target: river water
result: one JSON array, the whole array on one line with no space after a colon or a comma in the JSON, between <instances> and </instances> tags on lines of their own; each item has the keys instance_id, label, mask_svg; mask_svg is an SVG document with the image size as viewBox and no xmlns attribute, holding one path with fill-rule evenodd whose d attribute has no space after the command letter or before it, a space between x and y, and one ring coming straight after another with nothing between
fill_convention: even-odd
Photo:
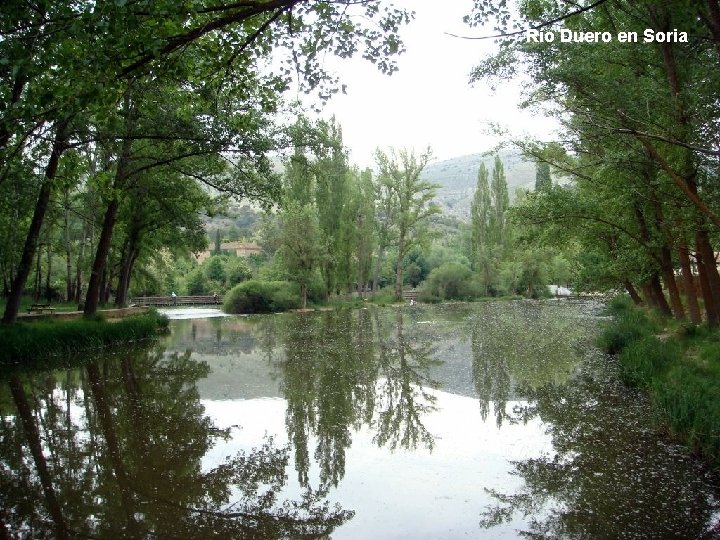
<instances>
[{"instance_id":1,"label":"river water","mask_svg":"<svg viewBox=\"0 0 720 540\"><path fill-rule=\"evenodd\" d=\"M217 317L217 312L170 311L172 333L155 345L92 358L82 367L51 372L5 374L0 395L1 520L11 537L176 538L335 538L339 539L428 538L716 538L720 519L720 479L684 450L657 433L647 399L617 382L614 363L592 345L603 317L598 303L554 300L542 302L519 301L241 317Z\"/></svg>"}]
</instances>

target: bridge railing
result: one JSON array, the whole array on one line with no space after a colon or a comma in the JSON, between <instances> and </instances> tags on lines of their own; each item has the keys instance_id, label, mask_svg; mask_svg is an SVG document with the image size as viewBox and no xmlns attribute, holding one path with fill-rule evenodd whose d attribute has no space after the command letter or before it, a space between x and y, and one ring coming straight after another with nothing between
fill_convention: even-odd
<instances>
[{"instance_id":1,"label":"bridge railing","mask_svg":"<svg viewBox=\"0 0 720 540\"><path fill-rule=\"evenodd\" d=\"M222 304L223 300L222 296L204 295L206 296L177 296L173 298L170 296L150 296L136 297L131 299L130 303L139 306L162 306L185 305L218 305Z\"/></svg>"}]
</instances>

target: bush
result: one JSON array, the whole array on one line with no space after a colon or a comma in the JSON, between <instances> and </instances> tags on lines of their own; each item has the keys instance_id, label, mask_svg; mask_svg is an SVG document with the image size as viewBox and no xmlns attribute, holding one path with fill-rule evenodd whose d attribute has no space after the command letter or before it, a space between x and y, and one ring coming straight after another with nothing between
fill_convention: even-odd
<instances>
[{"instance_id":1,"label":"bush","mask_svg":"<svg viewBox=\"0 0 720 540\"><path fill-rule=\"evenodd\" d=\"M450 299L461 300L466 300L474 298L478 295L478 288L473 279L473 274L469 267L459 263L450 262L433 269L425 283L421 297L422 301L446 300Z\"/></svg>"},{"instance_id":2,"label":"bush","mask_svg":"<svg viewBox=\"0 0 720 540\"><path fill-rule=\"evenodd\" d=\"M252 277L252 273L246 261L240 258L236 258L228 264L227 275L227 281L229 286L232 287L251 278Z\"/></svg>"},{"instance_id":3,"label":"bush","mask_svg":"<svg viewBox=\"0 0 720 540\"><path fill-rule=\"evenodd\" d=\"M268 281L250 280L237 285L227 293L223 307L224 311L228 313L267 313L283 311L300 306L300 297L297 285L284 281Z\"/></svg>"}]
</instances>

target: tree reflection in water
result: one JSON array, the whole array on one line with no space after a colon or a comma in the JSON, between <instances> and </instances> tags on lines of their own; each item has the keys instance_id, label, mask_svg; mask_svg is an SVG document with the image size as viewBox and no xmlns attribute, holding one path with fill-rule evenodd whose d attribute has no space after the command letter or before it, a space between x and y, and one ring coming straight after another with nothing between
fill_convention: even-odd
<instances>
[{"instance_id":1,"label":"tree reflection in water","mask_svg":"<svg viewBox=\"0 0 720 540\"><path fill-rule=\"evenodd\" d=\"M507 409L508 400L526 399L524 388L533 389L564 382L574 369L581 351L592 348L590 323L594 328L594 321L589 319L590 324L583 325L576 312L564 305L524 301L509 303L484 303L468 320L473 359L472 366L472 376L480 404L481 417L484 421L489 416L491 405L498 429L505 422L513 423L529 419L522 413L522 406L514 403L514 412Z\"/></svg>"},{"instance_id":2,"label":"tree reflection in water","mask_svg":"<svg viewBox=\"0 0 720 540\"><path fill-rule=\"evenodd\" d=\"M387 445L393 450L399 447L407 449L415 449L419 442L431 451L434 445L434 436L423 426L422 416L435 410L436 397L427 391L427 388L437 388L438 384L429 377L430 369L443 362L435 358L431 344L427 342L427 335L422 341L418 335L412 341L405 338L403 310L397 309L394 331L389 337L387 332L378 321L379 346L378 363L381 380L378 382L377 431L374 441L381 446Z\"/></svg>"},{"instance_id":3,"label":"tree reflection in water","mask_svg":"<svg viewBox=\"0 0 720 540\"><path fill-rule=\"evenodd\" d=\"M525 387L520 391L527 396L529 405L520 414L523 420L539 416L553 439L554 454L513 462L514 474L522 478L525 484L520 492L507 495L495 490L486 490L498 503L482 513L480 525L488 529L509 522L515 515L532 516L529 529L520 533L525 537L538 539L575 538L712 538L717 533L707 532L706 528L720 508L719 494L708 498L708 486L720 485L717 474L704 469L680 447L674 449L652 428L651 407L644 396L623 386L614 372L615 366L597 352L591 352L580 370L564 384L548 384L538 388ZM623 409L622 424L616 422L619 409Z\"/></svg>"},{"instance_id":4,"label":"tree reflection in water","mask_svg":"<svg viewBox=\"0 0 720 540\"><path fill-rule=\"evenodd\" d=\"M189 353L167 355L157 349L150 351L139 350L89 363L85 369L33 375L10 374L0 393L2 420L0 424L0 516L5 537L10 537L10 531L21 536L66 538L87 536L103 538L133 538L148 537L323 538L353 515L324 501L324 493L305 490L300 500L279 502L278 495L284 485L290 449L276 446L271 438L258 448L230 457L214 468L202 470L201 459L217 440L228 439L228 431L216 429L200 403L196 382L208 374L208 365L192 360Z\"/></svg>"},{"instance_id":5,"label":"tree reflection in water","mask_svg":"<svg viewBox=\"0 0 720 540\"><path fill-rule=\"evenodd\" d=\"M319 466L321 490L338 484L345 474L345 454L351 443L351 430L367 425L376 430L374 441L382 447L415 449L419 442L431 450L434 438L422 424L423 415L433 410L434 397L424 388L433 385L428 371L437 363L428 344L404 338L403 311L398 309L393 320L382 319L377 310L338 311L303 315L285 319L282 331L285 355L279 366L283 375L282 390L288 403L286 421L289 437L294 447L298 480L303 487L309 485L310 452L308 446L311 436L317 439L314 457Z\"/></svg>"}]
</instances>

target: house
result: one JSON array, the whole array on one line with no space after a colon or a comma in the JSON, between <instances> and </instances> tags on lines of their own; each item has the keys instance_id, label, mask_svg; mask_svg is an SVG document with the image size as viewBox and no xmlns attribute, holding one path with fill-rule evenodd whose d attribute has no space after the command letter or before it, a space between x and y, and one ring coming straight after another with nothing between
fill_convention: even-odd
<instances>
[{"instance_id":1,"label":"house","mask_svg":"<svg viewBox=\"0 0 720 540\"><path fill-rule=\"evenodd\" d=\"M247 257L262 253L262 248L256 244L238 241L234 242L220 243L220 252L225 254L234 253L239 257ZM214 253L212 250L207 250L194 255L196 259L200 264Z\"/></svg>"}]
</instances>

